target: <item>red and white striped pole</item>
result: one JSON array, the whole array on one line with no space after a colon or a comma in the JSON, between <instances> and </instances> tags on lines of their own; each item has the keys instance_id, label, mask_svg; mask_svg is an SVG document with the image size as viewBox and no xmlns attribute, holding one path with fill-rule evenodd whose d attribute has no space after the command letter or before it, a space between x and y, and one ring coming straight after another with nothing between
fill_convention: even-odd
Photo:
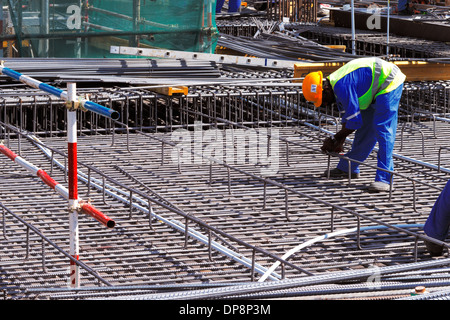
<instances>
[{"instance_id":1,"label":"red and white striped pole","mask_svg":"<svg viewBox=\"0 0 450 320\"><path fill-rule=\"evenodd\" d=\"M11 160L26 170L34 174L40 178L43 182L62 196L66 199L68 199L68 195L69 193L67 189L62 185L57 182L52 178L43 170L37 167L23 158L19 156L4 146L5 145L0 144L0 152L6 156Z\"/></svg>"},{"instance_id":2,"label":"red and white striped pole","mask_svg":"<svg viewBox=\"0 0 450 320\"><path fill-rule=\"evenodd\" d=\"M68 185L69 193L68 197L69 213L70 245L70 249L69 253L74 259L79 260L79 239L78 216L78 202L77 157L77 117L75 105L76 99L76 83L68 83L67 91L68 95L67 118L67 129L68 151ZM74 288L79 287L80 281L79 267L71 259L70 264L70 286Z\"/></svg>"},{"instance_id":3,"label":"red and white striped pole","mask_svg":"<svg viewBox=\"0 0 450 320\"><path fill-rule=\"evenodd\" d=\"M7 148L0 143L0 152L25 169L39 177L42 181L68 200L70 239L70 249L69 253L75 260L79 260L79 240L78 213L79 209L83 213L88 214L109 228L115 227L115 222L94 207L87 201L78 198L77 145L77 124L76 87L75 83L68 83L67 124L68 156L68 176L69 188L67 189L53 179L43 170L30 163ZM79 266L72 260L70 260L70 287L75 288L80 287L80 279Z\"/></svg>"},{"instance_id":4,"label":"red and white striped pole","mask_svg":"<svg viewBox=\"0 0 450 320\"><path fill-rule=\"evenodd\" d=\"M6 156L11 160L26 170L32 173L37 176L48 186L63 197L65 199L69 199L69 190L49 176L47 172L34 165L12 151L0 143L0 153ZM115 224L115 221L107 216L90 204L90 202L82 199L78 197L78 204L80 212L89 215L104 225L109 228L114 228Z\"/></svg>"},{"instance_id":5,"label":"red and white striped pole","mask_svg":"<svg viewBox=\"0 0 450 320\"><path fill-rule=\"evenodd\" d=\"M52 178L43 170L29 162L0 143L0 153L5 155L11 160L26 170L32 173L41 179L48 186L69 201L69 205L77 205L74 207L69 207L70 240L70 253L74 259L79 260L78 219L78 210L83 213L88 214L109 228L113 228L115 225L115 221L105 215L100 211L94 207L87 201L80 199L71 199L69 195L73 192L73 186L71 187L71 191L66 188L57 182ZM74 261L70 260L70 277L69 279L71 287L79 287L80 280L79 269L78 265Z\"/></svg>"}]
</instances>

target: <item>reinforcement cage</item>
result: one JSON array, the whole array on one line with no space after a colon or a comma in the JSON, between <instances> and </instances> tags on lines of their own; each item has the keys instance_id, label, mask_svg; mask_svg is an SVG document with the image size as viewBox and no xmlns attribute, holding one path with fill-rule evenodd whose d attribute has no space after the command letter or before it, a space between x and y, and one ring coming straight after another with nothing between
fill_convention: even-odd
<instances>
[{"instance_id":1,"label":"reinforcement cage","mask_svg":"<svg viewBox=\"0 0 450 320\"><path fill-rule=\"evenodd\" d=\"M318 4L317 0L281 0L277 1L268 1L267 8L267 12L268 18L274 20L281 21L285 18L289 18L289 22L311 22L315 23L317 18L317 8Z\"/></svg>"}]
</instances>

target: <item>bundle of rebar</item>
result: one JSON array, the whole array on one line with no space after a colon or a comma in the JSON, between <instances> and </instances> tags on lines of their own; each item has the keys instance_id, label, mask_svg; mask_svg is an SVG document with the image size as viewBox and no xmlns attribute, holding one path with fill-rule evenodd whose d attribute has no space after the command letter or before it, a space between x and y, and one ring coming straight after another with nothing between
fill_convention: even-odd
<instances>
[{"instance_id":1,"label":"bundle of rebar","mask_svg":"<svg viewBox=\"0 0 450 320\"><path fill-rule=\"evenodd\" d=\"M216 78L220 76L220 72L217 65L213 62L205 61L192 61L169 59L99 59L43 58L42 59L36 58L31 59L25 58L9 58L4 60L4 65L7 67L36 78L52 81L58 79L68 80L76 77L80 82L84 76L86 81L93 79L100 79L107 76L138 78L183 78L187 79L210 78ZM3 76L0 80L6 80Z\"/></svg>"},{"instance_id":2,"label":"bundle of rebar","mask_svg":"<svg viewBox=\"0 0 450 320\"><path fill-rule=\"evenodd\" d=\"M351 54L335 50L298 36L276 32L271 34L262 33L256 38L240 36L223 35L219 38L218 43L220 45L247 55L266 58L290 60L325 61L333 60L348 61L356 57Z\"/></svg>"}]
</instances>

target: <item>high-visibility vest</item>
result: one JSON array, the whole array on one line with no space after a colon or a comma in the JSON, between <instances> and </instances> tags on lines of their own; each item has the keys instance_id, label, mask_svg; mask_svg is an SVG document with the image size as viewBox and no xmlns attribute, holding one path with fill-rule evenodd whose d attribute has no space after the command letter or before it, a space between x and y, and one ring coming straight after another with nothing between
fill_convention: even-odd
<instances>
[{"instance_id":1,"label":"high-visibility vest","mask_svg":"<svg viewBox=\"0 0 450 320\"><path fill-rule=\"evenodd\" d=\"M395 64L393 64L378 58L359 58L349 62L334 72L327 77L329 80L333 89L336 83L346 75L360 68L369 67L372 71L372 82L368 91L358 98L359 102L359 106L361 110L366 109L374 100L377 96L394 90L405 81L406 77Z\"/></svg>"}]
</instances>

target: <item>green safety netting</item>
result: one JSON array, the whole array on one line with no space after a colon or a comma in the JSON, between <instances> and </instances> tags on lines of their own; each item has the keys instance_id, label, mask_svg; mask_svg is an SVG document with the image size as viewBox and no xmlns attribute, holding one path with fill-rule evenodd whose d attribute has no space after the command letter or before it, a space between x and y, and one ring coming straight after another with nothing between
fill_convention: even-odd
<instances>
[{"instance_id":1,"label":"green safety netting","mask_svg":"<svg viewBox=\"0 0 450 320\"><path fill-rule=\"evenodd\" d=\"M87 58L114 57L109 53L111 45L134 46L189 51L213 53L217 42L218 33L215 21L216 0L93 0L85 1L63 0L3 0L3 6L8 9L3 14L6 22L5 35L11 39L14 35L16 51L20 57L74 57Z\"/></svg>"}]
</instances>

